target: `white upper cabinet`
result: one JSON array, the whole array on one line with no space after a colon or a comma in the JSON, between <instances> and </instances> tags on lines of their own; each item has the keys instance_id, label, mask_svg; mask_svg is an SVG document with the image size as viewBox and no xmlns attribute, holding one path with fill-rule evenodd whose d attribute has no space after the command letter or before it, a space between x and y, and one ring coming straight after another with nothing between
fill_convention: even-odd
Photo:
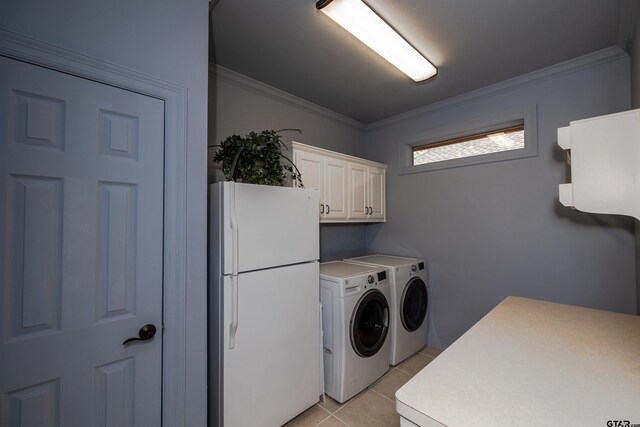
<instances>
[{"instance_id":1,"label":"white upper cabinet","mask_svg":"<svg viewBox=\"0 0 640 427\"><path fill-rule=\"evenodd\" d=\"M359 162L348 162L349 190L349 208L347 217L349 220L366 221L385 221L386 217L385 200L385 168L366 164Z\"/></svg>"},{"instance_id":2,"label":"white upper cabinet","mask_svg":"<svg viewBox=\"0 0 640 427\"><path fill-rule=\"evenodd\" d=\"M295 163L302 176L302 181L305 188L315 189L319 190L319 213L321 221L344 221L347 217L347 163L343 160L329 157L311 151L299 150L294 147L293 154L294 163Z\"/></svg>"},{"instance_id":3,"label":"white upper cabinet","mask_svg":"<svg viewBox=\"0 0 640 427\"><path fill-rule=\"evenodd\" d=\"M324 189L324 157L315 153L300 151L295 151L293 157L293 161L302 175L305 188L321 190ZM319 200L321 205L324 203L324 199L322 191L320 191Z\"/></svg>"},{"instance_id":4,"label":"white upper cabinet","mask_svg":"<svg viewBox=\"0 0 640 427\"><path fill-rule=\"evenodd\" d=\"M347 162L336 158L326 157L324 165L325 174L324 187L324 202L325 206L323 219L328 220L345 220L347 217Z\"/></svg>"},{"instance_id":5,"label":"white upper cabinet","mask_svg":"<svg viewBox=\"0 0 640 427\"><path fill-rule=\"evenodd\" d=\"M306 188L319 189L319 217L321 222L384 222L386 218L385 187L385 177L386 165L298 143L293 141L290 145L293 155L293 159L302 176L302 182Z\"/></svg>"},{"instance_id":6,"label":"white upper cabinet","mask_svg":"<svg viewBox=\"0 0 640 427\"><path fill-rule=\"evenodd\" d=\"M352 220L361 220L368 219L368 205L367 201L369 198L367 192L367 167L361 163L350 162L348 168L349 184L350 188L349 195L349 211L348 218Z\"/></svg>"},{"instance_id":7,"label":"white upper cabinet","mask_svg":"<svg viewBox=\"0 0 640 427\"><path fill-rule=\"evenodd\" d=\"M368 211L369 219L384 221L386 220L385 185L385 170L386 169L372 166L367 166L367 179Z\"/></svg>"}]
</instances>

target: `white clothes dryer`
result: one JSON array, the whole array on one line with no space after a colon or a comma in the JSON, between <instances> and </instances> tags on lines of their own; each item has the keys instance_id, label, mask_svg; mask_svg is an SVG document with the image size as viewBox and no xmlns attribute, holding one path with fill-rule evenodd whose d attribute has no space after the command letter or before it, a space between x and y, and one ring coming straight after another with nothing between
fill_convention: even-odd
<instances>
[{"instance_id":1,"label":"white clothes dryer","mask_svg":"<svg viewBox=\"0 0 640 427\"><path fill-rule=\"evenodd\" d=\"M389 370L389 285L386 268L334 261L320 264L320 290L322 306L323 352L325 379L325 393L339 402L344 402L365 389Z\"/></svg>"},{"instance_id":2,"label":"white clothes dryer","mask_svg":"<svg viewBox=\"0 0 640 427\"><path fill-rule=\"evenodd\" d=\"M390 331L390 365L396 365L415 353L425 346L427 342L427 320L428 298L427 275L424 260L376 254L368 256L353 258L344 261L371 266L384 267L388 269L390 285L390 314L391 318Z\"/></svg>"}]
</instances>

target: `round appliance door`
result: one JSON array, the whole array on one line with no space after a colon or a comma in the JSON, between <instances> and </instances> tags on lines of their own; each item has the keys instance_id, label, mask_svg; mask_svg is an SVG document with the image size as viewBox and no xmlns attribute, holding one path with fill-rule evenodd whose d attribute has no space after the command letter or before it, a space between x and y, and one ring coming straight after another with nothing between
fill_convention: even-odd
<instances>
[{"instance_id":1,"label":"round appliance door","mask_svg":"<svg viewBox=\"0 0 640 427\"><path fill-rule=\"evenodd\" d=\"M426 317L428 302L428 294L426 285L424 281L418 277L413 277L405 287L403 293L400 303L400 318L405 329L410 332L416 331L423 323Z\"/></svg>"},{"instance_id":2,"label":"round appliance door","mask_svg":"<svg viewBox=\"0 0 640 427\"><path fill-rule=\"evenodd\" d=\"M350 328L350 334L352 346L356 353L363 357L370 357L376 354L384 344L387 335L389 323L389 307L388 302L384 295L379 290L373 289L364 294L357 303L351 319Z\"/></svg>"}]
</instances>

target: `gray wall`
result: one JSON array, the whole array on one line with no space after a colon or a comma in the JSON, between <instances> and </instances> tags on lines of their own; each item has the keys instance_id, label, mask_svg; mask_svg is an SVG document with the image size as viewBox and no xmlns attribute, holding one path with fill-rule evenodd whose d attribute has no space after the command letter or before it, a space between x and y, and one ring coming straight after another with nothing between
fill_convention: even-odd
<instances>
[{"instance_id":1,"label":"gray wall","mask_svg":"<svg viewBox=\"0 0 640 427\"><path fill-rule=\"evenodd\" d=\"M0 28L13 31L180 85L188 90L187 160L188 164L187 181L188 225L187 236L189 253L187 258L186 281L189 285L187 296L187 322L201 324L204 328L188 328L187 379L199 393L187 396L186 425L204 425L206 421L206 376L200 374L206 363L206 238L206 202L207 60L207 0L188 0L177 2L112 1L32 0L1 0L0 5Z\"/></svg>"},{"instance_id":2,"label":"gray wall","mask_svg":"<svg viewBox=\"0 0 640 427\"><path fill-rule=\"evenodd\" d=\"M635 22L635 31L630 51L631 63L631 86L632 108L640 108L640 9L638 7ZM635 220L636 252L636 296L637 306L636 311L640 316L640 222Z\"/></svg>"},{"instance_id":3,"label":"gray wall","mask_svg":"<svg viewBox=\"0 0 640 427\"><path fill-rule=\"evenodd\" d=\"M631 86L632 108L640 108L640 7L637 10L635 21L635 29L634 34L630 48L631 66Z\"/></svg>"},{"instance_id":4,"label":"gray wall","mask_svg":"<svg viewBox=\"0 0 640 427\"><path fill-rule=\"evenodd\" d=\"M558 184L570 181L563 151L557 147L556 129L574 120L625 110L630 107L629 62L627 57L557 77L429 112L413 118L370 130L365 137L367 158L389 164L387 179L387 223L366 228L367 247L369 251L426 258L430 280L430 326L427 343L437 347L447 347L509 294L628 313L635 312L635 265L633 221L625 217L582 213L561 206L558 201ZM538 104L538 157L398 176L398 141L411 141L427 130L531 104Z\"/></svg>"},{"instance_id":5,"label":"gray wall","mask_svg":"<svg viewBox=\"0 0 640 427\"><path fill-rule=\"evenodd\" d=\"M243 135L251 131L260 131L266 129L296 128L301 130L302 134L295 132L286 132L282 134L285 141L293 140L314 146L356 156L363 156L363 131L359 124L322 108L296 98L288 94L238 74L224 70L217 74L213 65L210 75L209 91L211 101L209 111L209 144L216 144L228 136L234 134ZM320 229L320 252L321 262L359 255L365 253L365 225L357 224L321 224ZM220 180L220 174L210 169L210 181L215 173Z\"/></svg>"}]
</instances>

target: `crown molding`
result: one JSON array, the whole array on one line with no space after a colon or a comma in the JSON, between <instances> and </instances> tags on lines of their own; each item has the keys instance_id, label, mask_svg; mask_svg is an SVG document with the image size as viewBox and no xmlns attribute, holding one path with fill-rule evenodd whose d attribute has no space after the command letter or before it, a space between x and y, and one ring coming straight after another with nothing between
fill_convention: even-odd
<instances>
[{"instance_id":1,"label":"crown molding","mask_svg":"<svg viewBox=\"0 0 640 427\"><path fill-rule=\"evenodd\" d=\"M213 63L209 63L209 75L214 76L219 80L233 85L243 89L305 111L320 115L330 119L356 128L362 131L366 128L363 123L298 97L229 69L220 65Z\"/></svg>"},{"instance_id":2,"label":"crown molding","mask_svg":"<svg viewBox=\"0 0 640 427\"><path fill-rule=\"evenodd\" d=\"M96 80L126 89L135 88L131 90L147 95L158 97L154 92L156 87L161 91L168 89L177 92L186 92L186 88L149 74L144 73L82 53L75 51L20 33L0 28L0 54L32 64L42 66L85 78ZM141 92L140 85L148 87L147 91ZM113 82L104 80L112 77Z\"/></svg>"},{"instance_id":3,"label":"crown molding","mask_svg":"<svg viewBox=\"0 0 640 427\"><path fill-rule=\"evenodd\" d=\"M480 89L456 96L378 121L365 125L363 129L367 132L393 125L436 111L451 108L460 104L495 96L505 92L523 88L527 86L540 83L545 81L593 67L628 58L627 54L618 46L612 46L588 54L535 71L500 82Z\"/></svg>"}]
</instances>

